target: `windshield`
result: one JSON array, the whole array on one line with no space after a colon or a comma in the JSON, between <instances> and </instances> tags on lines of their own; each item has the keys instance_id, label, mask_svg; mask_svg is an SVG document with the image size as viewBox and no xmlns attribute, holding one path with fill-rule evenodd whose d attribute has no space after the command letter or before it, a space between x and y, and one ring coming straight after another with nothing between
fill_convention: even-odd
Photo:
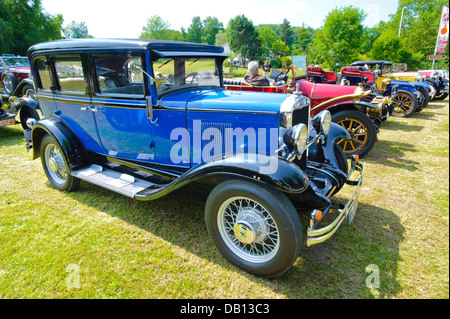
<instances>
[{"instance_id":1,"label":"windshield","mask_svg":"<svg viewBox=\"0 0 450 319\"><path fill-rule=\"evenodd\" d=\"M407 71L407 64L405 63L393 63L392 66L392 71L395 72L400 72Z\"/></svg>"},{"instance_id":2,"label":"windshield","mask_svg":"<svg viewBox=\"0 0 450 319\"><path fill-rule=\"evenodd\" d=\"M24 57L2 57L4 66L13 67L29 67L29 65L28 58Z\"/></svg>"},{"instance_id":3,"label":"windshield","mask_svg":"<svg viewBox=\"0 0 450 319\"><path fill-rule=\"evenodd\" d=\"M216 62L216 58L194 57L176 57L172 58L163 58L156 60L153 64L153 70L156 83L156 87L157 95L160 96L168 93L169 92L183 88L193 88L202 86L215 87L220 87L219 71Z\"/></svg>"},{"instance_id":4,"label":"windshield","mask_svg":"<svg viewBox=\"0 0 450 319\"><path fill-rule=\"evenodd\" d=\"M296 76L306 75L307 73L307 63L306 56L292 56L292 63L293 71L293 75Z\"/></svg>"}]
</instances>

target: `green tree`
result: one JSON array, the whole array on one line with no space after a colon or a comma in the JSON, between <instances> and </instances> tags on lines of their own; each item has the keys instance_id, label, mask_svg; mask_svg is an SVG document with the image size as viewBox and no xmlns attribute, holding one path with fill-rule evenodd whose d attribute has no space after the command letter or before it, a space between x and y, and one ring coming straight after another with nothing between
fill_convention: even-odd
<instances>
[{"instance_id":1,"label":"green tree","mask_svg":"<svg viewBox=\"0 0 450 319\"><path fill-rule=\"evenodd\" d=\"M202 43L203 28L203 23L199 16L195 16L194 18L193 16L192 22L187 31L187 41L197 43Z\"/></svg>"},{"instance_id":2,"label":"green tree","mask_svg":"<svg viewBox=\"0 0 450 319\"><path fill-rule=\"evenodd\" d=\"M255 28L252 21L247 19L244 15L239 15L234 18L230 19L225 32L227 40L231 50L237 53L243 54L244 62L247 57L253 59L258 59L261 53L261 44L258 38L258 33Z\"/></svg>"},{"instance_id":3,"label":"green tree","mask_svg":"<svg viewBox=\"0 0 450 319\"><path fill-rule=\"evenodd\" d=\"M63 19L61 14L55 16L45 13L40 0L0 0L0 53L9 53L25 55L29 47L35 43L53 40L57 39L61 39L61 34Z\"/></svg>"},{"instance_id":4,"label":"green tree","mask_svg":"<svg viewBox=\"0 0 450 319\"><path fill-rule=\"evenodd\" d=\"M216 17L212 17L208 16L203 22L202 43L213 45L215 44L216 40L216 36L220 30L223 30L223 25Z\"/></svg>"},{"instance_id":5,"label":"green tree","mask_svg":"<svg viewBox=\"0 0 450 319\"><path fill-rule=\"evenodd\" d=\"M387 43L393 43L395 38L401 39L396 50L408 51L414 58L409 63L405 60L392 60L392 62L401 62L408 63L408 68L412 70L417 69L431 68L432 61L426 59L426 55L433 54L443 6L448 4L448 0L399 0L397 11L391 16L389 21L382 28L380 39L378 43L374 42L374 46L381 46L380 42ZM376 48L371 51L371 55L375 58L381 52ZM402 10L403 14L402 26L400 32L400 37L398 36ZM443 64L448 66L448 61Z\"/></svg>"},{"instance_id":6,"label":"green tree","mask_svg":"<svg viewBox=\"0 0 450 319\"><path fill-rule=\"evenodd\" d=\"M143 27L139 38L144 39L152 39L169 40L172 33L170 29L170 22L164 21L161 17L157 15L153 15L152 17L147 20L147 25Z\"/></svg>"},{"instance_id":7,"label":"green tree","mask_svg":"<svg viewBox=\"0 0 450 319\"><path fill-rule=\"evenodd\" d=\"M274 53L283 53L286 55L288 55L290 51L290 48L280 39L278 39L274 41L271 48Z\"/></svg>"},{"instance_id":8,"label":"green tree","mask_svg":"<svg viewBox=\"0 0 450 319\"><path fill-rule=\"evenodd\" d=\"M317 31L311 48L311 52L314 59L314 63L319 64L332 69L336 69L336 64L341 63L347 65L354 61L360 51L361 45L361 39L364 33L364 29L362 22L366 15L363 10L351 6L334 9L328 13L324 25Z\"/></svg>"},{"instance_id":9,"label":"green tree","mask_svg":"<svg viewBox=\"0 0 450 319\"><path fill-rule=\"evenodd\" d=\"M216 33L215 43L213 43L217 46L223 46L227 43L225 34L224 30L219 30L217 34Z\"/></svg>"},{"instance_id":10,"label":"green tree","mask_svg":"<svg viewBox=\"0 0 450 319\"><path fill-rule=\"evenodd\" d=\"M314 28L307 26L303 23L302 26L296 28L297 39L293 45L292 49L298 54L302 53L303 54L308 54L310 46L314 38L316 31Z\"/></svg>"},{"instance_id":11,"label":"green tree","mask_svg":"<svg viewBox=\"0 0 450 319\"><path fill-rule=\"evenodd\" d=\"M258 40L259 40L261 44L262 54L264 58L268 58L273 52L273 46L274 42L278 40L278 36L272 28L268 27L262 27L258 29Z\"/></svg>"},{"instance_id":12,"label":"green tree","mask_svg":"<svg viewBox=\"0 0 450 319\"><path fill-rule=\"evenodd\" d=\"M294 34L290 25L290 22L286 19L284 19L280 27L280 39L289 47L291 47L294 41Z\"/></svg>"},{"instance_id":13,"label":"green tree","mask_svg":"<svg viewBox=\"0 0 450 319\"><path fill-rule=\"evenodd\" d=\"M88 29L84 22L76 23L78 22L73 21L72 22L68 24L66 28L63 29L63 33L65 38L93 38L93 36L89 34Z\"/></svg>"}]
</instances>

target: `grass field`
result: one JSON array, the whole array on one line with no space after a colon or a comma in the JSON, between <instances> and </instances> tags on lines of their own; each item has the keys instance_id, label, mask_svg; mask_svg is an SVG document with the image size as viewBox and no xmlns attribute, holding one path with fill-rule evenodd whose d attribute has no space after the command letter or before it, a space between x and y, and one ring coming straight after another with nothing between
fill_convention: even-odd
<instances>
[{"instance_id":1,"label":"grass field","mask_svg":"<svg viewBox=\"0 0 450 319\"><path fill-rule=\"evenodd\" d=\"M42 169L40 160L31 160L31 153L26 152L23 134L19 125L0 128L0 297L7 298L305 298L449 298L449 99L430 103L428 108L407 118L392 118L384 123L374 149L363 159L366 163L365 178L360 194L358 212L351 226L345 223L329 241L303 250L292 268L281 277L269 280L250 275L229 264L215 248L206 231L203 213L207 193L193 185L154 201L139 202L82 181L78 191L70 193L59 192L51 187ZM336 199L346 200L352 189L344 187ZM367 285L375 275L379 273L379 285Z\"/></svg>"}]
</instances>

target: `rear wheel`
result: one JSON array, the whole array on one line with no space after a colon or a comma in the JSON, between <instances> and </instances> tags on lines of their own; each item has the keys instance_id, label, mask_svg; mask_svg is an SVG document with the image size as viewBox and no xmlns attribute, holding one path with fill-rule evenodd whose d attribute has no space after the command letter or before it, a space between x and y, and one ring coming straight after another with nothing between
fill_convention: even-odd
<instances>
[{"instance_id":1,"label":"rear wheel","mask_svg":"<svg viewBox=\"0 0 450 319\"><path fill-rule=\"evenodd\" d=\"M235 180L224 182L215 187L208 197L205 208L205 221L210 236L218 249L229 262L250 273L265 277L274 277L282 274L290 268L298 256L302 243L302 226L297 212L292 204L284 194L275 190L244 181Z\"/></svg>"},{"instance_id":2,"label":"rear wheel","mask_svg":"<svg viewBox=\"0 0 450 319\"><path fill-rule=\"evenodd\" d=\"M394 106L392 115L394 116L401 117L406 117L413 113L417 107L417 100L414 96L413 94L408 91L403 90L399 90L397 96L394 98L393 103Z\"/></svg>"},{"instance_id":3,"label":"rear wheel","mask_svg":"<svg viewBox=\"0 0 450 319\"><path fill-rule=\"evenodd\" d=\"M353 155L365 156L373 147L375 143L377 134L375 125L368 116L361 112L356 110L343 110L332 115L332 121L346 129L350 135L350 139L340 138L336 140L337 145L341 147L347 158L349 158Z\"/></svg>"},{"instance_id":4,"label":"rear wheel","mask_svg":"<svg viewBox=\"0 0 450 319\"><path fill-rule=\"evenodd\" d=\"M62 191L70 191L74 190L78 187L80 180L70 175L70 170L66 160L65 159L64 154L61 149L57 142L51 136L47 134L42 138L40 151L41 159L44 171L47 177L54 187Z\"/></svg>"}]
</instances>

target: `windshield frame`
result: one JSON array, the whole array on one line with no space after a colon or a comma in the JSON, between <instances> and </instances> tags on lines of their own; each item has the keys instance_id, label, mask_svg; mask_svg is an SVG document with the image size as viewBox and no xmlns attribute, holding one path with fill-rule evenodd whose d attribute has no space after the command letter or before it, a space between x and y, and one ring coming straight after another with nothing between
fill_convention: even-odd
<instances>
[{"instance_id":1,"label":"windshield frame","mask_svg":"<svg viewBox=\"0 0 450 319\"><path fill-rule=\"evenodd\" d=\"M185 90L212 89L223 88L223 76L222 63L223 57L204 55L200 54L196 55L186 54L188 55L162 56L151 60L151 69L155 82L153 85L158 100L165 96L180 91ZM214 71L211 72L212 68L205 69L205 72L189 72L188 68L196 63L201 62L201 61L214 62ZM189 83L180 84L182 80L188 80L190 74L197 74L201 75L198 79L192 78L191 81L197 80L201 81L208 76L212 76L214 78L204 83L200 82L198 85ZM165 67L170 70L173 70L173 73L161 72L161 68ZM162 90L161 85L165 85L166 89ZM163 61L161 65L157 63ZM177 66L174 65L178 62ZM210 83L214 81L216 83Z\"/></svg>"}]
</instances>

